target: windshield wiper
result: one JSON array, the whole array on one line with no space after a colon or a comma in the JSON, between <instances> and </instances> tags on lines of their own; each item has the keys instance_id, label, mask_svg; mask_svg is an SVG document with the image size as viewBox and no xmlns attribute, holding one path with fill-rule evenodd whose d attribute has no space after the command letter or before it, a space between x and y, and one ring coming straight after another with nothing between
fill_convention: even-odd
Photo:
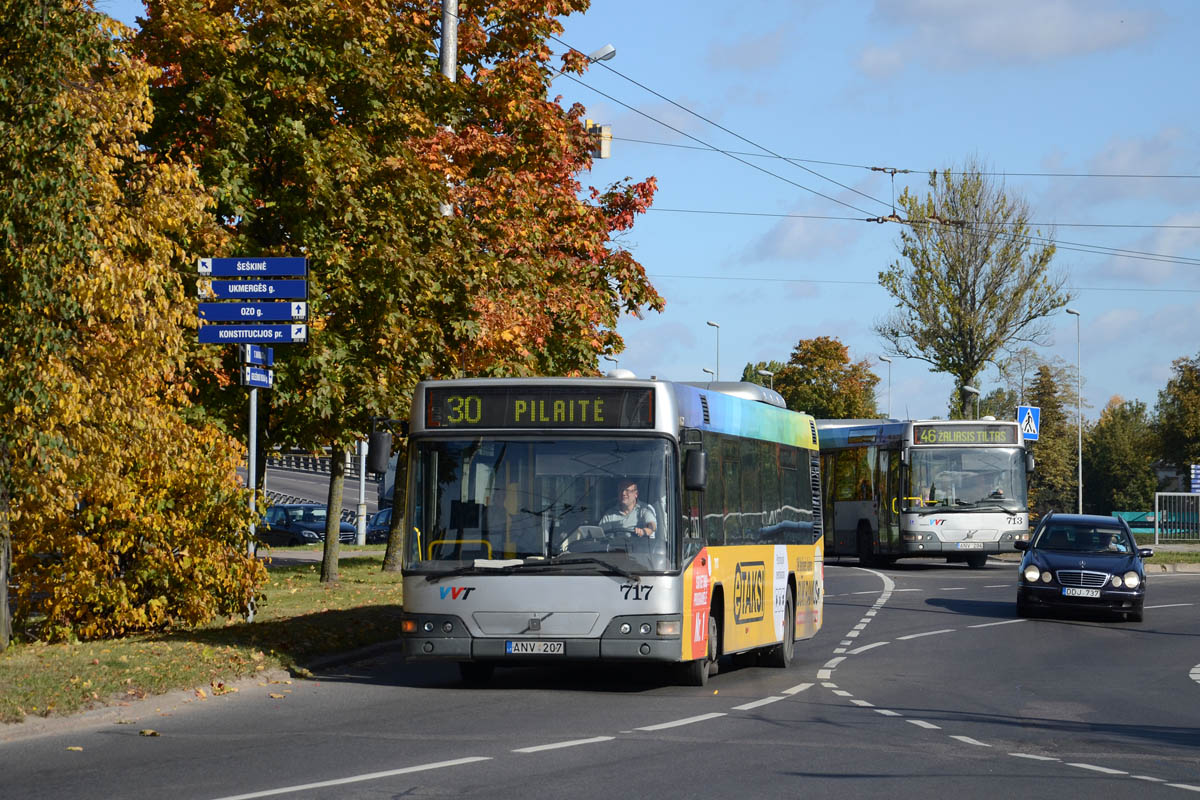
<instances>
[{"instance_id":1,"label":"windshield wiper","mask_svg":"<svg viewBox=\"0 0 1200 800\"><path fill-rule=\"evenodd\" d=\"M640 577L606 560L593 557L571 557L557 556L547 559L535 556L524 560L514 559L481 564L477 562L450 570L426 575L424 579L428 582L436 582L446 578L471 574L487 574L506 575L528 570L543 570L578 564L583 565L597 565L603 567L608 571L634 582L640 581Z\"/></svg>"},{"instance_id":2,"label":"windshield wiper","mask_svg":"<svg viewBox=\"0 0 1200 800\"><path fill-rule=\"evenodd\" d=\"M639 576L620 567L609 561L600 558L584 556L569 557L570 553L551 557L545 564L556 566L562 566L576 564L598 565L613 573L636 583L640 580Z\"/></svg>"}]
</instances>

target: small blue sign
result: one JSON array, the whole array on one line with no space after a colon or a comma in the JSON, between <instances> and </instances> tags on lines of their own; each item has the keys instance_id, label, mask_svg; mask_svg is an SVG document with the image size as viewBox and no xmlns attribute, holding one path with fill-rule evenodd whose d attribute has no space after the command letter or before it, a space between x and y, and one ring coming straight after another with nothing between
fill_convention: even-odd
<instances>
[{"instance_id":1,"label":"small blue sign","mask_svg":"<svg viewBox=\"0 0 1200 800\"><path fill-rule=\"evenodd\" d=\"M198 258L198 274L211 277L272 277L307 276L307 259L303 257L233 257L229 258Z\"/></svg>"},{"instance_id":2,"label":"small blue sign","mask_svg":"<svg viewBox=\"0 0 1200 800\"><path fill-rule=\"evenodd\" d=\"M284 279L282 280L201 280L198 284L198 293L201 298L258 300L295 299L304 300L307 296L307 280Z\"/></svg>"},{"instance_id":3,"label":"small blue sign","mask_svg":"<svg viewBox=\"0 0 1200 800\"><path fill-rule=\"evenodd\" d=\"M199 319L208 322L301 322L307 320L307 303L303 301L265 301L244 303L228 302L202 302L198 304Z\"/></svg>"},{"instance_id":4,"label":"small blue sign","mask_svg":"<svg viewBox=\"0 0 1200 800\"><path fill-rule=\"evenodd\" d=\"M244 366L241 371L241 385L257 388L271 388L273 384L273 370L252 366Z\"/></svg>"},{"instance_id":5,"label":"small blue sign","mask_svg":"<svg viewBox=\"0 0 1200 800\"><path fill-rule=\"evenodd\" d=\"M273 366L273 349L269 347L261 347L257 345L249 344L240 345L242 360L244 364L265 367Z\"/></svg>"},{"instance_id":6,"label":"small blue sign","mask_svg":"<svg viewBox=\"0 0 1200 800\"><path fill-rule=\"evenodd\" d=\"M307 337L307 325L303 324L282 325L264 324L262 325L202 325L199 329L199 343L206 344L291 343L305 342Z\"/></svg>"},{"instance_id":7,"label":"small blue sign","mask_svg":"<svg viewBox=\"0 0 1200 800\"><path fill-rule=\"evenodd\" d=\"M1016 417L1023 439L1027 441L1037 441L1039 437L1040 423L1040 407L1026 406L1018 406L1017 409Z\"/></svg>"}]
</instances>

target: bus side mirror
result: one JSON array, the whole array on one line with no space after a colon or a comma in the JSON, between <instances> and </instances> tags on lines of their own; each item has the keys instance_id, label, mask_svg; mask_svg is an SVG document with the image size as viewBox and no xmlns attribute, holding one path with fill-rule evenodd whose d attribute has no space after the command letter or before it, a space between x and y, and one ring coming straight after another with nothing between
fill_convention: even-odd
<instances>
[{"instance_id":1,"label":"bus side mirror","mask_svg":"<svg viewBox=\"0 0 1200 800\"><path fill-rule=\"evenodd\" d=\"M374 473L383 473L387 471L391 454L392 436L391 431L374 431L369 435L368 444L367 470Z\"/></svg>"},{"instance_id":2,"label":"bus side mirror","mask_svg":"<svg viewBox=\"0 0 1200 800\"><path fill-rule=\"evenodd\" d=\"M1033 473L1035 466L1035 460L1033 454L1029 452L1026 452L1025 457L1025 468L1027 473Z\"/></svg>"},{"instance_id":3,"label":"bus side mirror","mask_svg":"<svg viewBox=\"0 0 1200 800\"><path fill-rule=\"evenodd\" d=\"M707 479L706 460L706 453L699 450L691 450L686 452L685 463L685 489L689 491L705 491Z\"/></svg>"}]
</instances>

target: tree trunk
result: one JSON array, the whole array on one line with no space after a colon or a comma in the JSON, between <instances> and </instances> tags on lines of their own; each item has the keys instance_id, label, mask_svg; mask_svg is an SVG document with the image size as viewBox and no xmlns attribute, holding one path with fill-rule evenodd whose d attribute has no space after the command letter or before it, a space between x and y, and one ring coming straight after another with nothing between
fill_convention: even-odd
<instances>
[{"instance_id":1,"label":"tree trunk","mask_svg":"<svg viewBox=\"0 0 1200 800\"><path fill-rule=\"evenodd\" d=\"M397 439L395 445L397 458L393 483L392 506L392 514L389 526L388 541L382 568L382 572L397 572L401 570L406 543L404 517L407 494L407 439Z\"/></svg>"},{"instance_id":2,"label":"tree trunk","mask_svg":"<svg viewBox=\"0 0 1200 800\"><path fill-rule=\"evenodd\" d=\"M338 447L332 447L330 453L330 478L327 502L327 516L322 567L320 581L324 583L335 583L339 581L338 568L340 523L345 477L346 451Z\"/></svg>"}]
</instances>

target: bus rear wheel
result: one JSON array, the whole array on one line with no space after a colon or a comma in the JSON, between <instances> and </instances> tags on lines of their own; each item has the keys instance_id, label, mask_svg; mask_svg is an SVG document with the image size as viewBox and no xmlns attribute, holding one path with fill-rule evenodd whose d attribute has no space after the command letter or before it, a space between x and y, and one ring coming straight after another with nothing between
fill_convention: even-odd
<instances>
[{"instance_id":1,"label":"bus rear wheel","mask_svg":"<svg viewBox=\"0 0 1200 800\"><path fill-rule=\"evenodd\" d=\"M764 662L768 667L787 668L793 660L795 647L794 635L795 623L795 610L794 601L789 590L785 606L782 642L767 650Z\"/></svg>"},{"instance_id":2,"label":"bus rear wheel","mask_svg":"<svg viewBox=\"0 0 1200 800\"><path fill-rule=\"evenodd\" d=\"M987 559L987 555L983 553L979 554L971 554L966 557L966 562L969 569L983 569L986 565Z\"/></svg>"},{"instance_id":3,"label":"bus rear wheel","mask_svg":"<svg viewBox=\"0 0 1200 800\"><path fill-rule=\"evenodd\" d=\"M706 656L683 664L683 682L687 685L703 687L707 685L709 677L717 672L718 647L718 630L716 618L710 613L708 620L708 643Z\"/></svg>"}]
</instances>

